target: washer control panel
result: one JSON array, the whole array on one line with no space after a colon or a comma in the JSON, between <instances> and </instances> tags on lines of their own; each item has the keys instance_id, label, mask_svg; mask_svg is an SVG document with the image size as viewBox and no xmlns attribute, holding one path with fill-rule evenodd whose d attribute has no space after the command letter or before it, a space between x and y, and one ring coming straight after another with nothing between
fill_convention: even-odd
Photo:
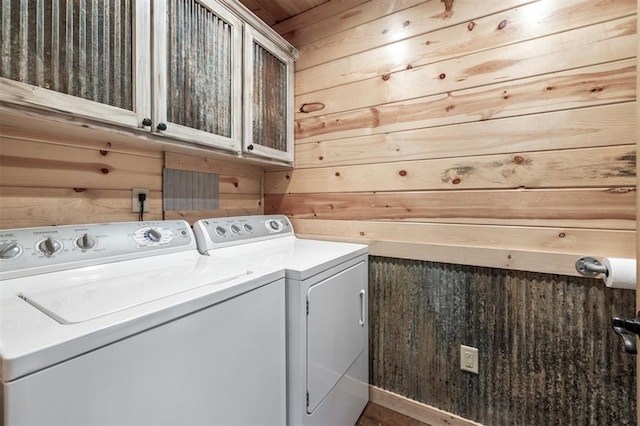
<instances>
[{"instance_id":1,"label":"washer control panel","mask_svg":"<svg viewBox=\"0 0 640 426\"><path fill-rule=\"evenodd\" d=\"M64 265L81 266L88 264L97 264L193 249L195 248L195 239L188 223L184 221L149 221L145 222L124 222L97 224L67 225L59 226L0 230L0 279L18 276L30 275L29 271L47 269L46 271L65 269Z\"/></svg>"},{"instance_id":2,"label":"washer control panel","mask_svg":"<svg viewBox=\"0 0 640 426\"><path fill-rule=\"evenodd\" d=\"M264 215L262 216L248 216L221 218L203 219L196 222L193 227L197 242L198 250L202 253L210 249L243 243L249 241L255 241L294 235L292 226L288 218L283 215Z\"/></svg>"}]
</instances>

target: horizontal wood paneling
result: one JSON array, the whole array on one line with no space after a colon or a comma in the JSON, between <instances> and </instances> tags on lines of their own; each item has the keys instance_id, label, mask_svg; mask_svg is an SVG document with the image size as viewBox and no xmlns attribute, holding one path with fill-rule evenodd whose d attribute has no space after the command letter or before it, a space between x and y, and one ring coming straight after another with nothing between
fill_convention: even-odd
<instances>
[{"instance_id":1,"label":"horizontal wood paneling","mask_svg":"<svg viewBox=\"0 0 640 426\"><path fill-rule=\"evenodd\" d=\"M130 189L134 187L143 187L160 191L162 186L161 179L162 158L126 154L96 149L86 149L77 147L3 138L0 141L0 166L2 170L2 184L9 186L86 188L115 189Z\"/></svg>"},{"instance_id":2,"label":"horizontal wood paneling","mask_svg":"<svg viewBox=\"0 0 640 426\"><path fill-rule=\"evenodd\" d=\"M296 124L296 138L301 142L308 142L428 127L447 125L521 115L631 101L635 101L635 59L614 62L568 71L454 92L350 111L298 120Z\"/></svg>"},{"instance_id":3,"label":"horizontal wood paneling","mask_svg":"<svg viewBox=\"0 0 640 426\"><path fill-rule=\"evenodd\" d=\"M379 232L365 237L370 246L388 255L392 246L400 257L413 257L414 245L453 246L474 251L466 262L494 266L477 248L542 255L549 265L546 272L571 273L571 268L554 263L546 253L576 253L593 250L606 255L596 244L598 232L630 232L615 236L625 241L620 247L606 246L623 257L634 257L635 249L628 241L634 227L636 68L636 5L634 1L571 0L560 2L544 0L527 2L423 2L364 22L360 13L327 14L323 24L330 32L312 41L292 32L291 40L301 53L296 76L296 169L269 172L265 175L266 211L284 213L304 220L304 234L314 238L364 239L348 232L376 222ZM453 234L443 240L418 231L421 239L398 237L409 224L431 229L451 225ZM534 238L549 231L566 236L566 229L580 230L560 246L548 246L546 238ZM373 14L386 3L374 0L350 10L355 12L367 7ZM490 243L495 233L514 234L495 244ZM466 226L477 226L478 240L468 235ZM331 32L329 23L342 17L340 24ZM516 267L536 270L522 262ZM455 262L448 254L438 259Z\"/></svg>"},{"instance_id":4,"label":"horizontal wood paneling","mask_svg":"<svg viewBox=\"0 0 640 426\"><path fill-rule=\"evenodd\" d=\"M129 153L124 145L120 145L113 152L109 143L90 140L77 140L72 137L67 140L59 139L53 136L50 143L45 132L21 131L3 126L0 142L0 227L8 228L60 225L64 224L127 221L138 221L138 214L132 212L131 187L150 188L148 202L149 212L144 214L147 219L162 219L162 153L144 152L134 147Z\"/></svg>"},{"instance_id":5,"label":"horizontal wood paneling","mask_svg":"<svg viewBox=\"0 0 640 426\"><path fill-rule=\"evenodd\" d=\"M325 106L320 110L308 112L297 112L297 118L302 118L358 109L441 93L453 92L465 89L562 71L568 68L584 67L609 61L626 59L635 57L635 15L593 26L581 28L494 49L489 60L485 52L481 52L438 62L391 75L386 74L379 78L368 79L315 92L296 96L295 100L296 110L300 110L304 104L320 103ZM585 50L589 51L588 55L584 54Z\"/></svg>"},{"instance_id":6,"label":"horizontal wood paneling","mask_svg":"<svg viewBox=\"0 0 640 426\"><path fill-rule=\"evenodd\" d=\"M137 213L131 213L131 190L107 189L89 189L26 187L3 186L0 186L0 229L59 225L79 223L95 223L125 221L137 221ZM145 220L162 220L162 191L150 191L148 201L149 213L145 213Z\"/></svg>"},{"instance_id":7,"label":"horizontal wood paneling","mask_svg":"<svg viewBox=\"0 0 640 426\"><path fill-rule=\"evenodd\" d=\"M298 95L388 74L395 79L394 73L453 58L460 58L475 53L556 33L561 37L563 32L588 26L635 14L636 3L632 0L623 0L614 2L599 0L567 0L553 4L554 0L542 0L452 26L448 26L395 43L384 45L299 71L296 80L296 94ZM554 66L544 59L534 66ZM501 31L496 28L504 21L508 23ZM298 46L305 44L304 40L298 39ZM590 34L590 38L599 37L599 34ZM456 68L449 67L449 72L455 72ZM586 28L582 32L588 32L592 29ZM544 37L538 41L545 44ZM583 55L586 59L592 55Z\"/></svg>"},{"instance_id":8,"label":"horizontal wood paneling","mask_svg":"<svg viewBox=\"0 0 640 426\"><path fill-rule=\"evenodd\" d=\"M329 19L338 15L342 16L334 20L334 23L345 21L343 12L347 11L349 17L360 14L359 10L355 8L371 1L369 0L332 0L321 8L315 8L296 15L271 27L289 41L294 39L298 40L295 44L302 45L301 37L304 37L307 42L322 38L324 34L330 34L335 30L331 29L328 33L320 30L319 26L327 28Z\"/></svg>"},{"instance_id":9,"label":"horizontal wood paneling","mask_svg":"<svg viewBox=\"0 0 640 426\"><path fill-rule=\"evenodd\" d=\"M366 165L294 170L269 173L266 177L266 182L271 194L294 193L317 193L375 191L400 191L434 189L529 188L559 188L568 187L635 186L635 148L632 144L618 147L594 148L579 150L549 151L515 154L428 160L392 163L376 163Z\"/></svg>"},{"instance_id":10,"label":"horizontal wood paneling","mask_svg":"<svg viewBox=\"0 0 640 426\"><path fill-rule=\"evenodd\" d=\"M636 126L635 122L636 102L567 110L501 119L472 122L459 125L428 128L306 143L299 142L296 146L295 169L362 164L374 164L400 161L473 156L499 153L511 153L618 145L635 145Z\"/></svg>"},{"instance_id":11,"label":"horizontal wood paneling","mask_svg":"<svg viewBox=\"0 0 640 426\"><path fill-rule=\"evenodd\" d=\"M300 45L297 39L290 40L301 52L295 68L300 70L367 50L372 47L400 41L416 35L425 33L444 26L449 26L499 12L531 2L531 0L498 0L487 2L461 3L452 9L452 2L420 1L407 0L416 6L401 9L405 2L374 1L361 7L367 20L357 17L361 14L351 14L348 20L355 20L354 25L344 24L329 29L330 34L310 44ZM396 13L388 9L394 2L402 6L396 8ZM341 27L346 29L341 31Z\"/></svg>"},{"instance_id":12,"label":"horizontal wood paneling","mask_svg":"<svg viewBox=\"0 0 640 426\"><path fill-rule=\"evenodd\" d=\"M618 229L635 230L635 206L636 198L635 187L628 188L571 190L513 190L491 191L419 191L411 192L290 194L265 196L265 212L269 214L278 212L299 219L398 220L441 221L460 223L477 223L544 226L562 225L566 227ZM596 207L585 209L585 200Z\"/></svg>"},{"instance_id":13,"label":"horizontal wood paneling","mask_svg":"<svg viewBox=\"0 0 640 426\"><path fill-rule=\"evenodd\" d=\"M635 232L624 230L614 230L504 226L495 226L431 223L422 223L379 221L366 221L307 219L293 219L293 225L297 232L308 236L313 235L346 239L359 242L384 241L447 246L484 248L493 249L507 249L536 252L541 256L548 254L591 254L596 256L624 257L629 253L634 251L635 239ZM450 263L471 264L469 259L450 259ZM575 268L572 262L568 269ZM549 267L543 270L549 273Z\"/></svg>"}]
</instances>

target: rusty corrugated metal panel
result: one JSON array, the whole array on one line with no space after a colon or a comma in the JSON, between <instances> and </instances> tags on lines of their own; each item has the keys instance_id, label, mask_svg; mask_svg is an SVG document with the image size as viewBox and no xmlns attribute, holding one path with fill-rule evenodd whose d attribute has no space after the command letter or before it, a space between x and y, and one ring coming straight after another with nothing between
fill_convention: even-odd
<instances>
[{"instance_id":1,"label":"rusty corrugated metal panel","mask_svg":"<svg viewBox=\"0 0 640 426\"><path fill-rule=\"evenodd\" d=\"M231 105L232 99L231 86L231 26L203 5L191 0L170 0L168 4L168 36L167 40L168 78L167 117L170 122L227 137L231 137Z\"/></svg>"},{"instance_id":2,"label":"rusty corrugated metal panel","mask_svg":"<svg viewBox=\"0 0 640 426\"><path fill-rule=\"evenodd\" d=\"M132 6L130 0L3 0L0 8L2 27L0 45L0 76L78 97L132 110L132 51Z\"/></svg>"},{"instance_id":3,"label":"rusty corrugated metal panel","mask_svg":"<svg viewBox=\"0 0 640 426\"><path fill-rule=\"evenodd\" d=\"M605 288L600 280L377 257L370 257L370 326L371 380L374 385L479 422L495 425L636 425L635 358L623 352L621 340L611 331L610 320L612 315L633 316L635 311L634 291ZM480 348L480 375L474 375L459 370L459 344Z\"/></svg>"},{"instance_id":4,"label":"rusty corrugated metal panel","mask_svg":"<svg viewBox=\"0 0 640 426\"><path fill-rule=\"evenodd\" d=\"M253 143L281 151L287 151L287 101L286 97L289 89L287 85L287 69L285 64L254 41L253 48L254 76L253 83Z\"/></svg>"},{"instance_id":5,"label":"rusty corrugated metal panel","mask_svg":"<svg viewBox=\"0 0 640 426\"><path fill-rule=\"evenodd\" d=\"M163 211L217 210L219 206L219 178L217 174L193 171L179 170L165 168L163 171Z\"/></svg>"}]
</instances>

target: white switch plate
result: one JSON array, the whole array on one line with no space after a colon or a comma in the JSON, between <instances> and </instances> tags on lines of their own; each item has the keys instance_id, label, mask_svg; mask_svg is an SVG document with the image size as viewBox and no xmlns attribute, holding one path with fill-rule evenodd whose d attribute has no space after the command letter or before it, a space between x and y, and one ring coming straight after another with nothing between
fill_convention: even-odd
<instances>
[{"instance_id":1,"label":"white switch plate","mask_svg":"<svg viewBox=\"0 0 640 426\"><path fill-rule=\"evenodd\" d=\"M461 345L460 350L460 368L461 370L470 372L475 374L479 374L478 366L479 368L478 355L478 349L469 346Z\"/></svg>"}]
</instances>

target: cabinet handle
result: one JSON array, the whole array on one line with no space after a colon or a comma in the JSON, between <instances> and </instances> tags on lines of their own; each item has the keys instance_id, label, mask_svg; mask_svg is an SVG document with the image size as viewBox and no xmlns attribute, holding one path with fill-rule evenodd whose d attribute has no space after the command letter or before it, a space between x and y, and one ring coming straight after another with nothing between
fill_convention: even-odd
<instances>
[{"instance_id":1,"label":"cabinet handle","mask_svg":"<svg viewBox=\"0 0 640 426\"><path fill-rule=\"evenodd\" d=\"M143 118L142 122L142 126L143 126L147 127L152 125L152 122L150 118Z\"/></svg>"},{"instance_id":2,"label":"cabinet handle","mask_svg":"<svg viewBox=\"0 0 640 426\"><path fill-rule=\"evenodd\" d=\"M164 123L159 123L157 127L158 130L163 131L167 129L167 125Z\"/></svg>"},{"instance_id":3,"label":"cabinet handle","mask_svg":"<svg viewBox=\"0 0 640 426\"><path fill-rule=\"evenodd\" d=\"M252 151L254 148L255 147L251 144L247 146L247 149L250 151Z\"/></svg>"}]
</instances>

